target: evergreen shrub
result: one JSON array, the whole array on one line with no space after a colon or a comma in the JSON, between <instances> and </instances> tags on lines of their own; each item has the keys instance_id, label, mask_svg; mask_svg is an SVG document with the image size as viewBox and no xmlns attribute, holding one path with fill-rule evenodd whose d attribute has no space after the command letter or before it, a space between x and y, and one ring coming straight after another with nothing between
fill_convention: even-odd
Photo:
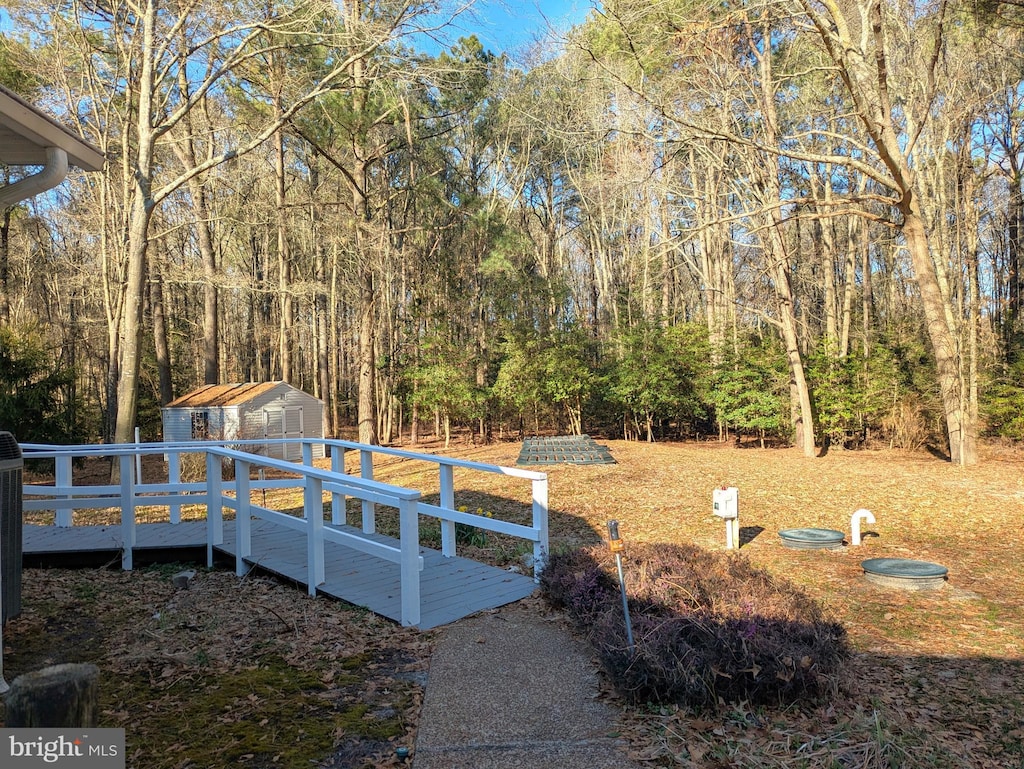
<instances>
[{"instance_id":1,"label":"evergreen shrub","mask_svg":"<svg viewBox=\"0 0 1024 769\"><path fill-rule=\"evenodd\" d=\"M541 592L550 605L565 612L578 630L588 638L617 691L630 703L676 704L710 710L722 704L744 702L750 705L787 704L828 695L836 691L843 662L849 654L845 628L825 618L817 603L793 585L749 564L744 557L729 553L713 553L691 545L633 545L624 561L635 645L629 650L613 556L603 547L552 553L541 576Z\"/></svg>"}]
</instances>

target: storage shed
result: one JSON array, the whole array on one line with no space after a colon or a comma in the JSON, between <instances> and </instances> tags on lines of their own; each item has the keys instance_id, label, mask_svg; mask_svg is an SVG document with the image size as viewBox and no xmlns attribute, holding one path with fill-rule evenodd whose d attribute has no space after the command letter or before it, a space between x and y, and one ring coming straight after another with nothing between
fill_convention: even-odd
<instances>
[{"instance_id":1,"label":"storage shed","mask_svg":"<svg viewBox=\"0 0 1024 769\"><path fill-rule=\"evenodd\" d=\"M162 409L163 441L213 440L218 441L323 437L323 402L283 381L278 382L207 385L176 399ZM300 445L265 445L246 449L267 456L295 461L301 459ZM316 445L313 450L314 457L324 457L324 446Z\"/></svg>"}]
</instances>

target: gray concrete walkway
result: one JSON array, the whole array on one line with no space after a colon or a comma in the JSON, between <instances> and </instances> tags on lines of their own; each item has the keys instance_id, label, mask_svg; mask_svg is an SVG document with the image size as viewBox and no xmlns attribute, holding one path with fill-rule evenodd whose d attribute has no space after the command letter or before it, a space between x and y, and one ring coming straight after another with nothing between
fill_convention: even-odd
<instances>
[{"instance_id":1,"label":"gray concrete walkway","mask_svg":"<svg viewBox=\"0 0 1024 769\"><path fill-rule=\"evenodd\" d=\"M615 737L619 710L599 697L597 670L584 645L572 636L559 618L543 614L539 599L531 598L503 608L461 620L442 629L432 655L412 765L414 769L579 769L636 769L637 765L628 759L623 742Z\"/></svg>"}]
</instances>

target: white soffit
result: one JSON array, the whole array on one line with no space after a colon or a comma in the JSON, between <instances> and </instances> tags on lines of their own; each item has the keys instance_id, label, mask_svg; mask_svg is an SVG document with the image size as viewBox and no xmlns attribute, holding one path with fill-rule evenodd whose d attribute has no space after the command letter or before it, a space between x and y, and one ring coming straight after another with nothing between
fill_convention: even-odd
<instances>
[{"instance_id":1,"label":"white soffit","mask_svg":"<svg viewBox=\"0 0 1024 769\"><path fill-rule=\"evenodd\" d=\"M87 171L102 170L104 158L100 151L9 90L0 85L0 163L10 166L41 165L47 164L47 148L54 147L63 150L67 155L69 164Z\"/></svg>"}]
</instances>

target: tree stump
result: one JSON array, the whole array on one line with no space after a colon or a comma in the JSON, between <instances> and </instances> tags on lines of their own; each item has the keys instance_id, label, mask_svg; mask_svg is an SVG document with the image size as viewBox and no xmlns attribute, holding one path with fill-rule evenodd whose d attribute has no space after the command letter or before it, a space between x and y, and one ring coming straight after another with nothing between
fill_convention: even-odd
<instances>
[{"instance_id":1,"label":"tree stump","mask_svg":"<svg viewBox=\"0 0 1024 769\"><path fill-rule=\"evenodd\" d=\"M14 680L6 697L6 727L67 728L92 728L97 726L99 710L99 670L94 664L78 663L67 663L49 667L19 676Z\"/></svg>"}]
</instances>

